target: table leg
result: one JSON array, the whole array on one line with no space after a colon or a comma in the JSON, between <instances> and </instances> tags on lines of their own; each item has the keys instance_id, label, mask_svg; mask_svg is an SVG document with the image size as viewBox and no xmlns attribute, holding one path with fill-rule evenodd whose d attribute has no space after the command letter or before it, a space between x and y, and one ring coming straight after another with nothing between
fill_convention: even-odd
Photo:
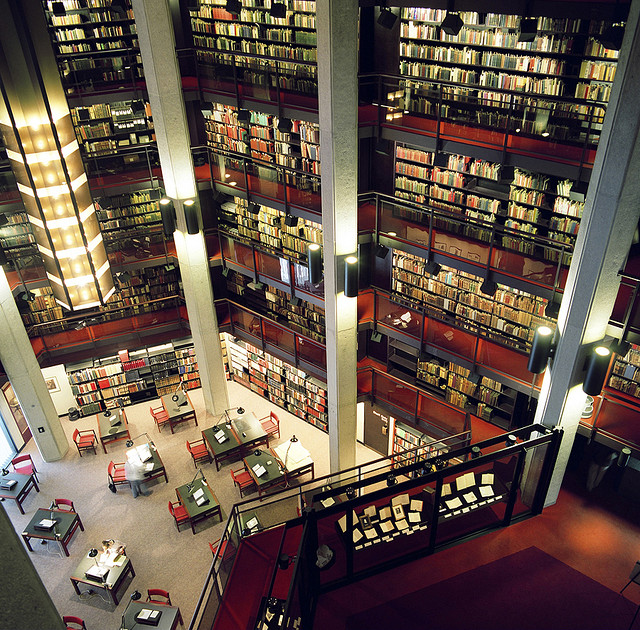
<instances>
[{"instance_id":1,"label":"table leg","mask_svg":"<svg viewBox=\"0 0 640 630\"><path fill-rule=\"evenodd\" d=\"M219 462L217 457L218 456L214 455L214 464L215 462L217 472L219 472L220 468Z\"/></svg>"},{"instance_id":2,"label":"table leg","mask_svg":"<svg viewBox=\"0 0 640 630\"><path fill-rule=\"evenodd\" d=\"M84 531L84 528L80 518L78 514L77 516L77 520L80 527L81 531Z\"/></svg>"},{"instance_id":3,"label":"table leg","mask_svg":"<svg viewBox=\"0 0 640 630\"><path fill-rule=\"evenodd\" d=\"M67 557L69 556L69 553L66 545L66 541L61 539L60 541L59 541Z\"/></svg>"},{"instance_id":4,"label":"table leg","mask_svg":"<svg viewBox=\"0 0 640 630\"><path fill-rule=\"evenodd\" d=\"M25 543L29 551L33 552L33 550L30 544L30 536L28 535L23 533L22 536Z\"/></svg>"},{"instance_id":5,"label":"table leg","mask_svg":"<svg viewBox=\"0 0 640 630\"><path fill-rule=\"evenodd\" d=\"M107 454L107 451L105 442L102 438L101 440L101 442L103 449L104 453Z\"/></svg>"},{"instance_id":6,"label":"table leg","mask_svg":"<svg viewBox=\"0 0 640 630\"><path fill-rule=\"evenodd\" d=\"M21 501L16 497L15 500L21 514L24 514L24 511L21 505Z\"/></svg>"},{"instance_id":7,"label":"table leg","mask_svg":"<svg viewBox=\"0 0 640 630\"><path fill-rule=\"evenodd\" d=\"M165 482L168 483L168 477L166 471L166 469L163 470L163 471L165 479Z\"/></svg>"},{"instance_id":8,"label":"table leg","mask_svg":"<svg viewBox=\"0 0 640 630\"><path fill-rule=\"evenodd\" d=\"M32 476L32 482L37 492L39 493L39 488L37 483L35 479Z\"/></svg>"},{"instance_id":9,"label":"table leg","mask_svg":"<svg viewBox=\"0 0 640 630\"><path fill-rule=\"evenodd\" d=\"M72 578L70 578L72 584L77 595L81 596L81 592L76 581Z\"/></svg>"}]
</instances>

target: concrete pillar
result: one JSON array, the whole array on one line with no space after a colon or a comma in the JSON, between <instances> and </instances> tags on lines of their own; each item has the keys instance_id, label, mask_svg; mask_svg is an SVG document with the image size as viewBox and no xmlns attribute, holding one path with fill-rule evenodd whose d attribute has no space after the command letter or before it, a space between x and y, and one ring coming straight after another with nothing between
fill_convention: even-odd
<instances>
[{"instance_id":1,"label":"concrete pillar","mask_svg":"<svg viewBox=\"0 0 640 630\"><path fill-rule=\"evenodd\" d=\"M631 7L613 88L590 182L584 211L559 315L557 334L559 341L552 367L545 374L535 420L549 426L561 426L565 432L546 502L551 505L557 498L586 397L582 389L585 360L594 345L603 339L619 287L618 271L623 267L640 214L640 179L637 174L640 161L640 74L637 62L640 57L640 38L638 34L639 0L634 0Z\"/></svg>"},{"instance_id":2,"label":"concrete pillar","mask_svg":"<svg viewBox=\"0 0 640 630\"><path fill-rule=\"evenodd\" d=\"M357 378L357 299L344 297L344 277L345 257L357 252L357 169L358 159L357 58L358 0L316 0L316 14L318 41L318 74L322 208L325 292L328 404L328 415L330 442L330 470L334 472L355 465Z\"/></svg>"},{"instance_id":3,"label":"concrete pillar","mask_svg":"<svg viewBox=\"0 0 640 630\"><path fill-rule=\"evenodd\" d=\"M183 287L198 364L206 408L209 413L219 414L229 407L227 387L212 289L206 247L202 231L194 235L187 234L183 202L191 198L197 202L198 196L190 145L190 141L177 58L175 54L175 41L170 8L167 0L132 0L148 94L151 107L164 184L167 196L173 200L176 209L178 229L174 235Z\"/></svg>"},{"instance_id":4,"label":"concrete pillar","mask_svg":"<svg viewBox=\"0 0 640 630\"><path fill-rule=\"evenodd\" d=\"M69 444L52 400L17 307L4 271L0 271L0 328L3 332L0 336L0 359L25 416L37 447L44 461L49 462L61 459L68 450Z\"/></svg>"},{"instance_id":5,"label":"concrete pillar","mask_svg":"<svg viewBox=\"0 0 640 630\"><path fill-rule=\"evenodd\" d=\"M0 555L3 559L3 567L0 573L0 628L10 628L16 630L64 630L65 626L48 593L29 557L22 541L16 533L5 511L4 506L0 506Z\"/></svg>"}]
</instances>

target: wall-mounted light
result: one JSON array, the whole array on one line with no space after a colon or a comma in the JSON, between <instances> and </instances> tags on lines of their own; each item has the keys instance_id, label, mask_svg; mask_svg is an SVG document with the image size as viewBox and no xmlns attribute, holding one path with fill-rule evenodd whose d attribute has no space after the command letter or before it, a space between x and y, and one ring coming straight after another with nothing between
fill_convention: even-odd
<instances>
[{"instance_id":1,"label":"wall-mounted light","mask_svg":"<svg viewBox=\"0 0 640 630\"><path fill-rule=\"evenodd\" d=\"M389 248L384 245L380 243L378 243L375 248L375 256L379 258L384 259L386 258L390 250Z\"/></svg>"},{"instance_id":2,"label":"wall-mounted light","mask_svg":"<svg viewBox=\"0 0 640 630\"><path fill-rule=\"evenodd\" d=\"M172 237L176 229L176 221L175 208L172 200L164 196L159 202L164 235L167 237Z\"/></svg>"},{"instance_id":3,"label":"wall-mounted light","mask_svg":"<svg viewBox=\"0 0 640 630\"><path fill-rule=\"evenodd\" d=\"M530 42L534 41L537 35L537 18L525 17L520 18L518 42Z\"/></svg>"},{"instance_id":4,"label":"wall-mounted light","mask_svg":"<svg viewBox=\"0 0 640 630\"><path fill-rule=\"evenodd\" d=\"M487 277L485 278L480 287L480 291L485 295L494 296L497 291L498 286L496 282Z\"/></svg>"},{"instance_id":5,"label":"wall-mounted light","mask_svg":"<svg viewBox=\"0 0 640 630\"><path fill-rule=\"evenodd\" d=\"M346 297L357 297L358 293L358 257L353 255L347 257L345 260L345 270L344 293Z\"/></svg>"},{"instance_id":6,"label":"wall-mounted light","mask_svg":"<svg viewBox=\"0 0 640 630\"><path fill-rule=\"evenodd\" d=\"M297 227L299 219L295 216L288 214L284 217L284 222L286 226L291 227Z\"/></svg>"},{"instance_id":7,"label":"wall-mounted light","mask_svg":"<svg viewBox=\"0 0 640 630\"><path fill-rule=\"evenodd\" d=\"M383 27L389 30L393 28L396 22L398 17L395 13L385 6L380 8L380 13L376 22Z\"/></svg>"},{"instance_id":8,"label":"wall-mounted light","mask_svg":"<svg viewBox=\"0 0 640 630\"><path fill-rule=\"evenodd\" d=\"M457 36L464 25L464 23L460 16L458 12L448 11L445 17L440 26L443 31L448 35Z\"/></svg>"},{"instance_id":9,"label":"wall-mounted light","mask_svg":"<svg viewBox=\"0 0 640 630\"><path fill-rule=\"evenodd\" d=\"M282 19L286 18L286 5L282 2L276 2L272 0L271 7L269 12L271 17L275 18Z\"/></svg>"},{"instance_id":10,"label":"wall-mounted light","mask_svg":"<svg viewBox=\"0 0 640 630\"><path fill-rule=\"evenodd\" d=\"M240 0L227 0L226 5L226 11L232 14L238 15L242 9L242 5Z\"/></svg>"},{"instance_id":11,"label":"wall-mounted light","mask_svg":"<svg viewBox=\"0 0 640 630\"><path fill-rule=\"evenodd\" d=\"M317 285L321 282L323 277L322 268L322 252L319 244L313 243L308 246L308 262L309 280L312 285Z\"/></svg>"},{"instance_id":12,"label":"wall-mounted light","mask_svg":"<svg viewBox=\"0 0 640 630\"><path fill-rule=\"evenodd\" d=\"M189 234L193 235L198 234L199 230L197 207L194 199L188 199L183 202L187 232Z\"/></svg>"},{"instance_id":13,"label":"wall-mounted light","mask_svg":"<svg viewBox=\"0 0 640 630\"><path fill-rule=\"evenodd\" d=\"M617 462L617 466L622 468L627 466L628 463L631 456L631 448L625 447L621 449L618 455Z\"/></svg>"},{"instance_id":14,"label":"wall-mounted light","mask_svg":"<svg viewBox=\"0 0 640 630\"><path fill-rule=\"evenodd\" d=\"M600 394L606 378L611 356L611 352L609 348L602 346L596 346L587 359L586 373L582 388L585 393L592 396L596 396Z\"/></svg>"},{"instance_id":15,"label":"wall-mounted light","mask_svg":"<svg viewBox=\"0 0 640 630\"><path fill-rule=\"evenodd\" d=\"M278 121L277 129L282 133L290 133L292 130L292 121L289 119L280 117Z\"/></svg>"},{"instance_id":16,"label":"wall-mounted light","mask_svg":"<svg viewBox=\"0 0 640 630\"><path fill-rule=\"evenodd\" d=\"M425 266L425 272L430 275L436 276L440 273L441 269L441 265L433 260L429 260Z\"/></svg>"},{"instance_id":17,"label":"wall-mounted light","mask_svg":"<svg viewBox=\"0 0 640 630\"><path fill-rule=\"evenodd\" d=\"M545 370L548 360L553 357L555 347L553 343L554 335L554 331L550 328L546 326L541 326L536 329L534 336L527 366L527 369L534 374L540 374Z\"/></svg>"}]
</instances>

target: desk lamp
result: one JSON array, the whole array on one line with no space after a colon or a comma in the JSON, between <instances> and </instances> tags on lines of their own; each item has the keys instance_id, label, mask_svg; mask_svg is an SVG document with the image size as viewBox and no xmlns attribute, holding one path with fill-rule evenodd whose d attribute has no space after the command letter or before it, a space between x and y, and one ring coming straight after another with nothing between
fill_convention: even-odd
<instances>
[{"instance_id":1,"label":"desk lamp","mask_svg":"<svg viewBox=\"0 0 640 630\"><path fill-rule=\"evenodd\" d=\"M233 411L235 409L236 415L237 418L241 420L245 413L245 412L244 408L240 407L236 407L238 408L231 408L225 410L225 413L227 417L227 426L229 427L231 420L231 415L229 412Z\"/></svg>"},{"instance_id":2,"label":"desk lamp","mask_svg":"<svg viewBox=\"0 0 640 630\"><path fill-rule=\"evenodd\" d=\"M141 593L137 590L135 590L132 594L131 592L130 598L132 601L136 601L140 599L141 599Z\"/></svg>"},{"instance_id":3,"label":"desk lamp","mask_svg":"<svg viewBox=\"0 0 640 630\"><path fill-rule=\"evenodd\" d=\"M92 558L94 558L96 566L100 566L99 565L97 558L98 554L98 550L95 548L91 548L89 551L88 556Z\"/></svg>"},{"instance_id":4,"label":"desk lamp","mask_svg":"<svg viewBox=\"0 0 640 630\"><path fill-rule=\"evenodd\" d=\"M193 479L188 483L186 484L187 490L189 495L191 495L193 491L193 486L199 474L201 477L203 482L206 481L206 480L203 473L201 469L197 469Z\"/></svg>"},{"instance_id":5,"label":"desk lamp","mask_svg":"<svg viewBox=\"0 0 640 630\"><path fill-rule=\"evenodd\" d=\"M1 472L2 476L4 476L8 475L9 472L8 469L4 468L3 467Z\"/></svg>"},{"instance_id":6,"label":"desk lamp","mask_svg":"<svg viewBox=\"0 0 640 630\"><path fill-rule=\"evenodd\" d=\"M133 438L128 439L125 444L129 448L133 446L135 440L143 436L146 436L148 442L151 446L155 446L154 442L152 440L149 435L145 432Z\"/></svg>"}]
</instances>

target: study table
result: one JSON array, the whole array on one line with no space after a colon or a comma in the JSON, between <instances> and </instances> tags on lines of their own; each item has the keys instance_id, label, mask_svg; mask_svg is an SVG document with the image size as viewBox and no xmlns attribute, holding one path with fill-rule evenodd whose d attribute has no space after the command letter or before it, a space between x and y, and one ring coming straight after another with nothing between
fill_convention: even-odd
<instances>
[{"instance_id":1,"label":"study table","mask_svg":"<svg viewBox=\"0 0 640 630\"><path fill-rule=\"evenodd\" d=\"M274 454L270 451L256 450L242 459L246 467L253 479L257 487L260 499L262 498L262 494L276 487L284 487L286 483L285 471L281 466Z\"/></svg>"},{"instance_id":2,"label":"study table","mask_svg":"<svg viewBox=\"0 0 640 630\"><path fill-rule=\"evenodd\" d=\"M157 478L164 477L167 484L168 478L165 467L156 447L150 443L146 443L130 449L126 451L127 459L132 463L138 465L146 465L149 469L144 472L145 481L149 481Z\"/></svg>"},{"instance_id":3,"label":"study table","mask_svg":"<svg viewBox=\"0 0 640 630\"><path fill-rule=\"evenodd\" d=\"M66 556L69 556L67 545L74 533L78 527L84 532L83 525L77 513L73 512L51 509L39 508L23 532L22 536L29 551L33 551L30 542L31 538L46 540L56 541L60 542ZM56 521L54 525L47 529L42 529L40 524L50 520Z\"/></svg>"},{"instance_id":4,"label":"study table","mask_svg":"<svg viewBox=\"0 0 640 630\"><path fill-rule=\"evenodd\" d=\"M102 554L93 558L87 554L82 559L75 570L70 579L76 593L81 594L79 583L83 583L95 588L102 588L108 593L114 605L118 604L117 592L127 574L131 574L131 578L135 577L135 572L129 557L122 555L116 556L112 559L110 554ZM103 580L99 577L92 578L88 576L86 572L96 567L109 569Z\"/></svg>"},{"instance_id":5,"label":"study table","mask_svg":"<svg viewBox=\"0 0 640 630\"><path fill-rule=\"evenodd\" d=\"M311 478L315 479L314 468L314 463L308 450L303 447L298 439L293 438L271 449L284 467L287 485L293 479L311 472Z\"/></svg>"},{"instance_id":6,"label":"study table","mask_svg":"<svg viewBox=\"0 0 640 630\"><path fill-rule=\"evenodd\" d=\"M7 499L14 499L21 513L24 514L22 503L33 488L39 493L39 488L33 475L26 475L15 473L8 473L7 475L0 477L0 484L13 486L9 488L4 488L0 487L0 497ZM11 481L15 481L15 484L11 484Z\"/></svg>"},{"instance_id":7,"label":"study table","mask_svg":"<svg viewBox=\"0 0 640 630\"><path fill-rule=\"evenodd\" d=\"M240 413L236 410L229 410L227 413L233 433L240 444L246 449L250 449L259 445L264 444L268 449L269 443L269 436L262 426L254 412L246 412Z\"/></svg>"},{"instance_id":8,"label":"study table","mask_svg":"<svg viewBox=\"0 0 640 630\"><path fill-rule=\"evenodd\" d=\"M192 533L195 534L194 523L213 515L217 514L222 522L221 507L217 498L210 488L206 480L198 479L190 484L184 484L176 489L177 496L189 515ZM202 490L203 500L198 503L197 499L200 490Z\"/></svg>"},{"instance_id":9,"label":"study table","mask_svg":"<svg viewBox=\"0 0 640 630\"><path fill-rule=\"evenodd\" d=\"M225 460L238 458L242 447L230 425L228 427L224 422L202 431L202 434L209 450L213 456L217 471L220 471L220 463Z\"/></svg>"},{"instance_id":10,"label":"study table","mask_svg":"<svg viewBox=\"0 0 640 630\"><path fill-rule=\"evenodd\" d=\"M105 454L107 453L106 445L109 443L129 439L130 437L127 419L124 409L120 408L113 411L108 410L104 412L97 414L98 430L99 438Z\"/></svg>"},{"instance_id":11,"label":"study table","mask_svg":"<svg viewBox=\"0 0 640 630\"><path fill-rule=\"evenodd\" d=\"M172 434L174 431L174 427L179 424L193 419L197 427L198 424L196 414L193 406L188 394L181 391L177 394L183 402L183 404L177 404L181 401L175 402L172 398L175 394L166 394L160 398L164 408L168 415L170 428Z\"/></svg>"},{"instance_id":12,"label":"study table","mask_svg":"<svg viewBox=\"0 0 640 630\"><path fill-rule=\"evenodd\" d=\"M145 627L154 628L158 630L175 630L181 620L180 612L178 607L165 605L160 605L147 602L137 601L132 600L128 605L123 615L121 625L121 630L140 630ZM144 611L155 611L159 612L158 624L141 621L138 617Z\"/></svg>"}]
</instances>

